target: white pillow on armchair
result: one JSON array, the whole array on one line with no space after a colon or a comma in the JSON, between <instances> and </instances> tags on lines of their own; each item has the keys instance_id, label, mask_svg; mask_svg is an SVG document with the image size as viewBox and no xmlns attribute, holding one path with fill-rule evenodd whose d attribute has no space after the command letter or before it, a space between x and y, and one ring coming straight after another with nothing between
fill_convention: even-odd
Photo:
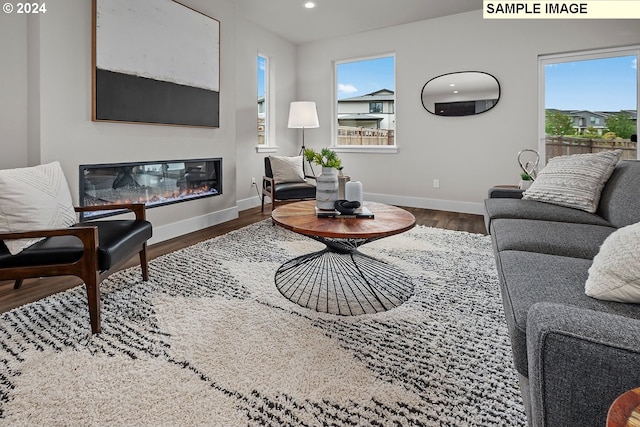
<instances>
[{"instance_id":1,"label":"white pillow on armchair","mask_svg":"<svg viewBox=\"0 0 640 427\"><path fill-rule=\"evenodd\" d=\"M273 177L276 184L287 182L305 182L305 178L303 170L303 157L301 156L288 157L282 156L269 156Z\"/></svg>"},{"instance_id":2,"label":"white pillow on armchair","mask_svg":"<svg viewBox=\"0 0 640 427\"><path fill-rule=\"evenodd\" d=\"M66 228L76 223L76 215L66 179L59 162L54 162L33 167L0 170L0 232L16 232L60 228ZM12 255L16 255L24 249L41 240L41 239L27 239L5 240L4 242Z\"/></svg>"}]
</instances>

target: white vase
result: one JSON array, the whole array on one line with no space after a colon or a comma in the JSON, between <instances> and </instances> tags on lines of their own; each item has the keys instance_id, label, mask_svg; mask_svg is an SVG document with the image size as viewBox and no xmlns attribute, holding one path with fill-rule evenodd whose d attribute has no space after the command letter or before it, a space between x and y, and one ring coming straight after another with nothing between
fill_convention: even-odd
<instances>
[{"instance_id":1,"label":"white vase","mask_svg":"<svg viewBox=\"0 0 640 427\"><path fill-rule=\"evenodd\" d=\"M346 183L345 190L345 199L349 201L358 201L362 206L363 200L363 196L362 183L359 181L351 181Z\"/></svg>"},{"instance_id":2,"label":"white vase","mask_svg":"<svg viewBox=\"0 0 640 427\"><path fill-rule=\"evenodd\" d=\"M316 207L321 210L335 210L335 203L338 199L338 178L335 168L326 167L322 167L322 172L316 179Z\"/></svg>"},{"instance_id":3,"label":"white vase","mask_svg":"<svg viewBox=\"0 0 640 427\"><path fill-rule=\"evenodd\" d=\"M531 186L532 182L531 180L520 180L519 184L519 188L523 190L526 190Z\"/></svg>"}]
</instances>

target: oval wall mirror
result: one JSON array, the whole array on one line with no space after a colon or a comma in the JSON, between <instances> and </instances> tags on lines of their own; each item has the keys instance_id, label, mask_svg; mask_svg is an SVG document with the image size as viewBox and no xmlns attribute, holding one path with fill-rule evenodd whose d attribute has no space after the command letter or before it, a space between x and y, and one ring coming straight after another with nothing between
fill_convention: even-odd
<instances>
[{"instance_id":1,"label":"oval wall mirror","mask_svg":"<svg viewBox=\"0 0 640 427\"><path fill-rule=\"evenodd\" d=\"M488 111L496 105L500 97L500 86L498 80L493 76L485 72L469 71L467 72L455 72L442 75L429 80L422 89L422 104L429 113L442 116L465 116L478 114Z\"/></svg>"}]
</instances>

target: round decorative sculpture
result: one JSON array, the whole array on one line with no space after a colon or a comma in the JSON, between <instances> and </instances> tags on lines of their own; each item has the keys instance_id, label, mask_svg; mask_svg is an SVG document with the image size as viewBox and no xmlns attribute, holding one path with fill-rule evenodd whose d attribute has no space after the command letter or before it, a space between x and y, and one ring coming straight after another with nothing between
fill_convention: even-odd
<instances>
[{"instance_id":1,"label":"round decorative sculpture","mask_svg":"<svg viewBox=\"0 0 640 427\"><path fill-rule=\"evenodd\" d=\"M539 161L539 153L532 149L523 149L518 154L518 162L523 172L527 174L531 177L532 181L536 179L537 173L537 168ZM528 155L534 159L529 161L524 160L524 155ZM532 154L525 154L527 153L534 153Z\"/></svg>"},{"instance_id":2,"label":"round decorative sculpture","mask_svg":"<svg viewBox=\"0 0 640 427\"><path fill-rule=\"evenodd\" d=\"M334 205L336 210L342 214L346 215L350 215L354 213L361 205L359 201L337 200Z\"/></svg>"}]
</instances>

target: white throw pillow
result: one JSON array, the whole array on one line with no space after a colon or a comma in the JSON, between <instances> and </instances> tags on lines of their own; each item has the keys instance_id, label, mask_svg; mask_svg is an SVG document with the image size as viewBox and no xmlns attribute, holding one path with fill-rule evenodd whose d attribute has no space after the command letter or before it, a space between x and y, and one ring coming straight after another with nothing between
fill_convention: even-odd
<instances>
[{"instance_id":1,"label":"white throw pillow","mask_svg":"<svg viewBox=\"0 0 640 427\"><path fill-rule=\"evenodd\" d=\"M589 275L585 285L585 293L589 296L599 299L612 301L632 303L640 303L640 222L619 229L607 237L601 247L599 252L594 258L593 263L589 270Z\"/></svg>"},{"instance_id":2,"label":"white throw pillow","mask_svg":"<svg viewBox=\"0 0 640 427\"><path fill-rule=\"evenodd\" d=\"M0 232L16 232L69 227L77 221L67 181L58 161L50 163L37 166L4 170L0 170ZM4 242L11 254L15 255L27 247L43 239L32 239L4 240Z\"/></svg>"},{"instance_id":3,"label":"white throw pillow","mask_svg":"<svg viewBox=\"0 0 640 427\"><path fill-rule=\"evenodd\" d=\"M290 157L278 156L269 156L274 179L276 184L287 182L304 182L305 180L303 169L303 157L301 156Z\"/></svg>"},{"instance_id":4,"label":"white throw pillow","mask_svg":"<svg viewBox=\"0 0 640 427\"><path fill-rule=\"evenodd\" d=\"M534 200L568 207L582 210L592 213L596 212L603 187L611 175L622 154L622 150L615 150L596 153L580 154L552 158L530 186L523 194L523 199Z\"/></svg>"}]
</instances>

